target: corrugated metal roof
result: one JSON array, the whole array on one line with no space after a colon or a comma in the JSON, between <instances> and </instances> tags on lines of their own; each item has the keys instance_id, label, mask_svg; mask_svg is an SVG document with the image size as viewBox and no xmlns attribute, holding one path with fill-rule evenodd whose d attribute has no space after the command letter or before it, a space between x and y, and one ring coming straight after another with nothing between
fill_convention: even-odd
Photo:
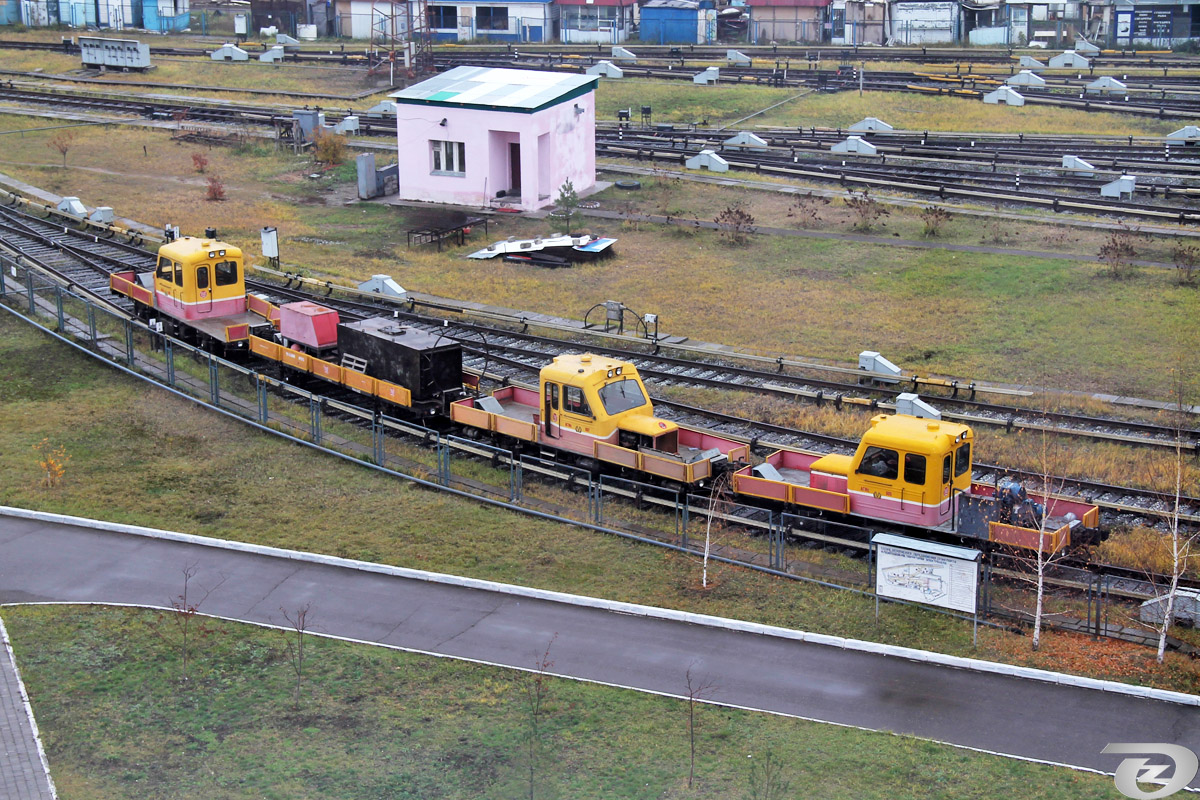
<instances>
[{"instance_id":1,"label":"corrugated metal roof","mask_svg":"<svg viewBox=\"0 0 1200 800\"><path fill-rule=\"evenodd\" d=\"M595 88L599 78L592 76L542 71L468 66L461 66L389 95L398 103L466 107L531 112L580 95Z\"/></svg>"}]
</instances>

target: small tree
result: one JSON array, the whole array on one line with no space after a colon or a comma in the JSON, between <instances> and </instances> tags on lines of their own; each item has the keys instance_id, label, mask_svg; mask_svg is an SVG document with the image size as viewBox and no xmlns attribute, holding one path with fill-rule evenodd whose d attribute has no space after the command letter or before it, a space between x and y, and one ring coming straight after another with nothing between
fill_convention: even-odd
<instances>
[{"instance_id":1,"label":"small tree","mask_svg":"<svg viewBox=\"0 0 1200 800\"><path fill-rule=\"evenodd\" d=\"M702 588L708 588L708 565L713 546L713 538L712 534L714 519L728 508L730 503L729 480L727 472L721 472L713 482L710 492L709 511L706 524L704 548L702 562Z\"/></svg>"},{"instance_id":2,"label":"small tree","mask_svg":"<svg viewBox=\"0 0 1200 800\"><path fill-rule=\"evenodd\" d=\"M787 211L787 216L797 218L802 226L814 224L821 221L820 214L822 207L829 205L831 201L828 197L815 195L810 191L805 194L793 194L791 203Z\"/></svg>"},{"instance_id":3,"label":"small tree","mask_svg":"<svg viewBox=\"0 0 1200 800\"><path fill-rule=\"evenodd\" d=\"M855 230L870 231L878 221L884 217L890 215L890 211L877 201L869 196L869 191L864 189L860 194L851 193L844 202L855 216L856 221L853 227Z\"/></svg>"},{"instance_id":4,"label":"small tree","mask_svg":"<svg viewBox=\"0 0 1200 800\"><path fill-rule=\"evenodd\" d=\"M1111 231L1107 240L1100 248L1098 254L1099 259L1106 265L1108 276L1114 279L1120 280L1132 277L1135 271L1133 261L1137 254L1134 243L1137 230L1124 225Z\"/></svg>"},{"instance_id":5,"label":"small tree","mask_svg":"<svg viewBox=\"0 0 1200 800\"><path fill-rule=\"evenodd\" d=\"M205 637L212 632L203 623L203 619L200 615L200 608L209 595L225 581L224 576L217 584L205 590L198 600L191 590L191 582L198 570L194 563L183 568L183 592L169 602L171 611L159 615L159 620L168 619L173 623L173 631L168 625L166 631L161 627L155 629L156 633L170 645L179 649L181 656L181 673L183 682L188 682L192 648L196 639Z\"/></svg>"},{"instance_id":6,"label":"small tree","mask_svg":"<svg viewBox=\"0 0 1200 800\"><path fill-rule=\"evenodd\" d=\"M347 145L346 136L318 129L314 134L314 157L317 162L329 165L336 165L341 163L346 159Z\"/></svg>"},{"instance_id":7,"label":"small tree","mask_svg":"<svg viewBox=\"0 0 1200 800\"><path fill-rule=\"evenodd\" d=\"M286 633L286 644L290 661L296 677L296 682L294 692L294 706L299 709L302 686L302 679L305 660L305 642L304 637L308 627L311 602L297 608L293 616L281 606L280 610L292 631Z\"/></svg>"},{"instance_id":8,"label":"small tree","mask_svg":"<svg viewBox=\"0 0 1200 800\"><path fill-rule=\"evenodd\" d=\"M1172 261L1178 272L1178 282L1183 285L1195 285L1200 269L1200 247L1178 243L1172 248Z\"/></svg>"},{"instance_id":9,"label":"small tree","mask_svg":"<svg viewBox=\"0 0 1200 800\"><path fill-rule=\"evenodd\" d=\"M540 727L543 711L549 688L547 678L547 673L554 663L549 656L553 643L559 634L555 633L551 638L543 654L536 656L532 672L519 673L520 686L526 703L529 725L527 735L528 757L528 784L530 800L534 800L536 770L541 740L541 731Z\"/></svg>"},{"instance_id":10,"label":"small tree","mask_svg":"<svg viewBox=\"0 0 1200 800\"><path fill-rule=\"evenodd\" d=\"M739 204L728 205L714 220L714 221L722 238L730 245L739 246L745 245L748 240L749 235L755 231L755 218Z\"/></svg>"},{"instance_id":11,"label":"small tree","mask_svg":"<svg viewBox=\"0 0 1200 800\"><path fill-rule=\"evenodd\" d=\"M1173 623L1174 609L1180 578L1186 570L1189 562L1195 555L1192 550L1200 537L1200 533L1181 530L1180 520L1184 481L1185 465L1183 450L1183 440L1187 426L1187 415L1185 411L1188 381L1185 370L1177 366L1173 375L1176 398L1173 473L1173 486L1169 496L1171 511L1168 521L1169 542L1171 562L1171 580L1165 597L1162 601L1163 617L1159 625L1159 637L1156 654L1157 662L1163 664L1168 632Z\"/></svg>"},{"instance_id":12,"label":"small tree","mask_svg":"<svg viewBox=\"0 0 1200 800\"><path fill-rule=\"evenodd\" d=\"M223 182L219 176L212 175L208 177L207 182L206 200L212 202L224 201L226 198L225 187Z\"/></svg>"},{"instance_id":13,"label":"small tree","mask_svg":"<svg viewBox=\"0 0 1200 800\"><path fill-rule=\"evenodd\" d=\"M921 217L924 223L924 230L923 235L928 238L934 238L940 235L941 229L951 218L951 214L947 210L940 206L928 206L922 210Z\"/></svg>"},{"instance_id":14,"label":"small tree","mask_svg":"<svg viewBox=\"0 0 1200 800\"><path fill-rule=\"evenodd\" d=\"M555 201L555 210L557 214L565 219L566 231L570 236L572 219L580 202L578 195L571 179L567 178L559 189L559 193Z\"/></svg>"},{"instance_id":15,"label":"small tree","mask_svg":"<svg viewBox=\"0 0 1200 800\"><path fill-rule=\"evenodd\" d=\"M58 485L65 473L66 465L71 457L66 453L64 445L52 446L47 438L43 438L33 449L39 454L37 463L43 474L41 483L44 487L52 488Z\"/></svg>"},{"instance_id":16,"label":"small tree","mask_svg":"<svg viewBox=\"0 0 1200 800\"><path fill-rule=\"evenodd\" d=\"M748 778L749 796L752 800L782 800L789 796L790 782L784 779L784 766L781 760L775 756L768 748L763 759L751 759Z\"/></svg>"},{"instance_id":17,"label":"small tree","mask_svg":"<svg viewBox=\"0 0 1200 800\"><path fill-rule=\"evenodd\" d=\"M702 680L692 674L692 665L690 665L685 675L686 696L688 703L688 728L690 755L690 761L688 785L689 789L693 787L695 766L696 734L696 704L710 698L716 691L715 683L706 679Z\"/></svg>"},{"instance_id":18,"label":"small tree","mask_svg":"<svg viewBox=\"0 0 1200 800\"><path fill-rule=\"evenodd\" d=\"M209 160L206 154L202 152L194 152L191 156L194 168L197 173L203 174L209 164Z\"/></svg>"},{"instance_id":19,"label":"small tree","mask_svg":"<svg viewBox=\"0 0 1200 800\"><path fill-rule=\"evenodd\" d=\"M62 158L62 167L65 168L66 164L67 154L74 145L75 141L75 136L73 132L69 131L61 131L53 136L47 144L48 147L59 152Z\"/></svg>"}]
</instances>

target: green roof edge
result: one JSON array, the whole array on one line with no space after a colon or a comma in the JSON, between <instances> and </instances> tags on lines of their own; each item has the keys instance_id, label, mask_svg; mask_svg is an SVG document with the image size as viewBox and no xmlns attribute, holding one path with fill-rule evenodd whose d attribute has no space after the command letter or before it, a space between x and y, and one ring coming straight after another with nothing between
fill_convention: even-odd
<instances>
[{"instance_id":1,"label":"green roof edge","mask_svg":"<svg viewBox=\"0 0 1200 800\"><path fill-rule=\"evenodd\" d=\"M590 81L555 98L539 106L528 109L477 103L455 103L447 101L433 101L424 99L408 98L390 98L397 104L430 106L445 108L464 108L499 111L503 112L531 114L574 99L596 89L598 85L599 76L592 76Z\"/></svg>"}]
</instances>

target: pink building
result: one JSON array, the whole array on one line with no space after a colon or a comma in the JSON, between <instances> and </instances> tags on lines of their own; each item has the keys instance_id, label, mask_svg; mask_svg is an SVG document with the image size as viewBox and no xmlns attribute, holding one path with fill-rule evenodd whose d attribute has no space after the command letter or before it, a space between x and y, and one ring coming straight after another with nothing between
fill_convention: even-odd
<instances>
[{"instance_id":1,"label":"pink building","mask_svg":"<svg viewBox=\"0 0 1200 800\"><path fill-rule=\"evenodd\" d=\"M514 69L461 66L390 95L397 104L399 198L469 206L506 205L529 211L552 204L567 178L580 193L595 185L595 93L598 77Z\"/></svg>"}]
</instances>

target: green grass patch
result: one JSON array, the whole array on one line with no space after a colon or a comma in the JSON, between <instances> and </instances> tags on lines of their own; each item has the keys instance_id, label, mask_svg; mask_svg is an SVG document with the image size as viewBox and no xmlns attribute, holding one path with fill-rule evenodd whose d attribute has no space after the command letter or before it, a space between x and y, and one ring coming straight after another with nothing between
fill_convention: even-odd
<instances>
[{"instance_id":1,"label":"green grass patch","mask_svg":"<svg viewBox=\"0 0 1200 800\"><path fill-rule=\"evenodd\" d=\"M113 800L120 798L354 798L515 798L529 796L528 708L520 684L528 675L512 671L309 637L300 701L294 702L295 681L283 634L237 623L205 622L208 635L197 642L188 683L181 683L180 649L170 636L172 622L153 612L103 608L7 607L2 611L28 685L58 790L64 799ZM750 780L750 767L771 752L795 795L851 800L919 798L1092 798L1112 791L1110 778L985 755L913 739L703 705L696 713L696 782L688 790L689 745L686 702L550 677L539 728L542 732L534 763L534 796L584 798L761 797L764 785Z\"/></svg>"}]
</instances>

